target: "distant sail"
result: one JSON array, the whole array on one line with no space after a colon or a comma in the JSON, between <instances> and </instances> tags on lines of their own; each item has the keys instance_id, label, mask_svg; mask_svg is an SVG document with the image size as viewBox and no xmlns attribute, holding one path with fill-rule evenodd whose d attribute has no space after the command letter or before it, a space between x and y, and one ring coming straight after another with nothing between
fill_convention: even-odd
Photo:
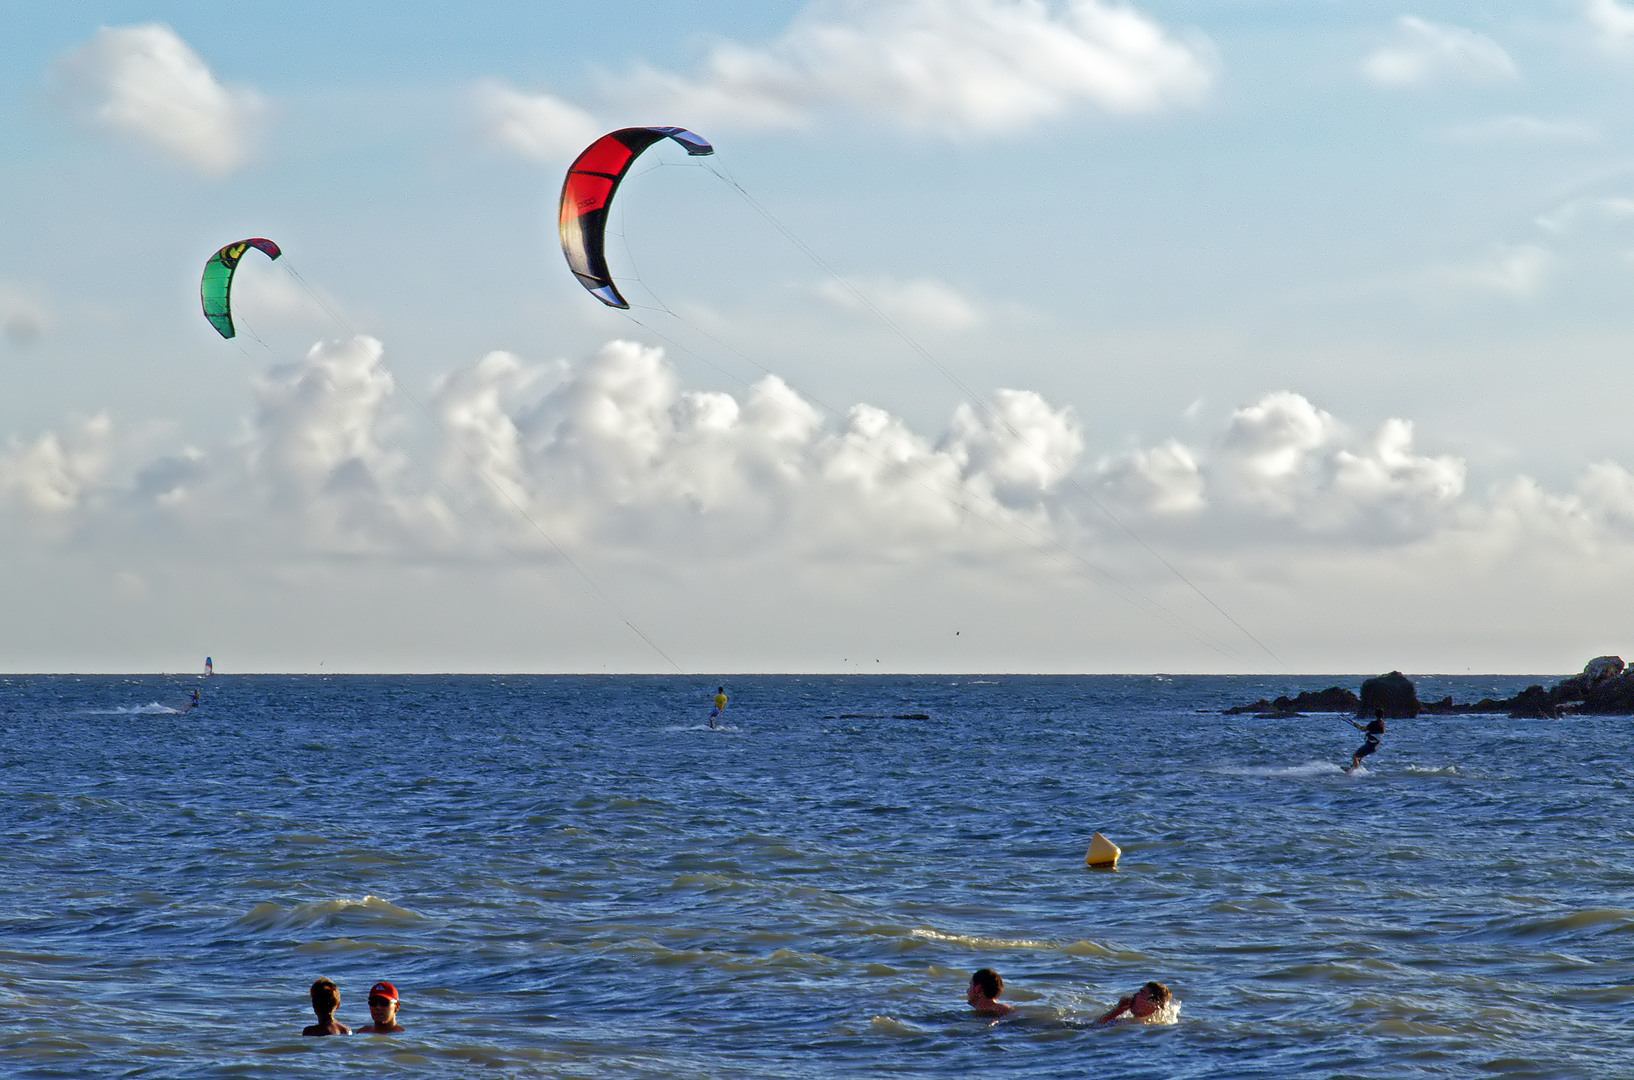
<instances>
[{"instance_id":1,"label":"distant sail","mask_svg":"<svg viewBox=\"0 0 1634 1080\"><path fill-rule=\"evenodd\" d=\"M207 677L213 676L213 659L207 656L204 665L204 675Z\"/></svg>"}]
</instances>

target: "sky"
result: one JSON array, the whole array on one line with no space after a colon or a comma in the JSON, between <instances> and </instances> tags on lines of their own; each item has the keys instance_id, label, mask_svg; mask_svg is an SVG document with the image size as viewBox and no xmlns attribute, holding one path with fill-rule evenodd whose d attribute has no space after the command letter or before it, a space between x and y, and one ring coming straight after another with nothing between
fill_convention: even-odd
<instances>
[{"instance_id":1,"label":"sky","mask_svg":"<svg viewBox=\"0 0 1634 1080\"><path fill-rule=\"evenodd\" d=\"M91 1L8 10L0 121L0 671L227 672L660 672L714 680L742 672L1575 673L1594 655L1634 653L1634 424L1628 423L1634 308L1634 3L1616 0L1485 0L1404 5L1363 0L892 0L663 5L648 0L237 4ZM715 145L702 159L667 141L643 153L615 198L607 254L630 311L602 306L567 271L554 222L565 169L599 133L636 125L681 125ZM233 284L237 338L223 340L200 314L198 275L216 249L249 236L273 238L284 257L247 255Z\"/></svg>"}]
</instances>

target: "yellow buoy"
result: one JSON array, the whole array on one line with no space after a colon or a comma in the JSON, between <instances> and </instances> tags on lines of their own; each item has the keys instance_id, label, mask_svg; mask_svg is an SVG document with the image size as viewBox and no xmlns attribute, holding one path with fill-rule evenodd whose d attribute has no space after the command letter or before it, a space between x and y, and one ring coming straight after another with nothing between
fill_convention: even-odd
<instances>
[{"instance_id":1,"label":"yellow buoy","mask_svg":"<svg viewBox=\"0 0 1634 1080\"><path fill-rule=\"evenodd\" d=\"M1086 856L1086 865L1093 868L1115 868L1122 850L1098 831L1093 834Z\"/></svg>"}]
</instances>

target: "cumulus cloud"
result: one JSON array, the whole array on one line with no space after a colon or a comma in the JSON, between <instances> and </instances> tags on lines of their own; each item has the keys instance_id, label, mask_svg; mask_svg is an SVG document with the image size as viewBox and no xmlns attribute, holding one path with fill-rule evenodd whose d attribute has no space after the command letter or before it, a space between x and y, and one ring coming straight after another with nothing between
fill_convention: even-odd
<instances>
[{"instance_id":1,"label":"cumulus cloud","mask_svg":"<svg viewBox=\"0 0 1634 1080\"><path fill-rule=\"evenodd\" d=\"M1515 80L1519 73L1511 57L1498 43L1485 36L1466 29L1432 23L1414 16L1403 15L1396 22L1394 40L1366 57L1361 66L1362 74L1375 84L1386 87L1413 87L1441 81L1487 84Z\"/></svg>"},{"instance_id":2,"label":"cumulus cloud","mask_svg":"<svg viewBox=\"0 0 1634 1080\"><path fill-rule=\"evenodd\" d=\"M1180 40L1131 7L1095 0L1070 0L1059 13L1040 0L856 0L806 8L778 40L759 48L726 41L715 48L698 74L688 77L644 67L618 79L614 92L632 102L663 102L667 109L703 123L721 122L771 128L804 126L820 111L835 109L856 112L911 129L955 136L1005 133L1089 107L1116 114L1142 113L1196 102L1211 88L1213 64L1207 47Z\"/></svg>"},{"instance_id":3,"label":"cumulus cloud","mask_svg":"<svg viewBox=\"0 0 1634 1080\"><path fill-rule=\"evenodd\" d=\"M1391 603L1482 601L1496 572L1537 598L1569 586L1577 597L1604 593L1581 585L1586 556L1608 580L1634 572L1634 472L1618 461L1597 461L1561 491L1520 475L1472 492L1460 457L1420 447L1410 419L1353 425L1297 392L1271 392L1239 408L1215 430L1114 452L1088 452L1095 440L1070 410L1029 391L1006 390L954 410L941 433L924 433L885 409L865 403L828 417L775 376L735 394L687 389L660 349L617 340L576 364L492 353L443 378L432 398L434 425L405 407L377 340L323 342L298 361L266 372L241 437L225 446L153 448L139 430L98 417L7 442L0 456L0 538L18 550L40 527L109 549L107 572L133 572L161 591L178 578L144 549L227 579L252 570L295 590L309 567L332 560L319 579L328 587L399 564L454 596L491 571L506 576L555 559L552 542L606 581L611 568L697 596L751 584L766 612L804 601L834 606L835 590L913 579L900 597L911 606L943 595L955 575L1023 623L1073 578L1109 569L1126 593L1168 603L1174 578L1150 553L1158 550L1240 615L1242 590L1298 596L1282 617L1284 634L1298 611L1370 604L1391 589ZM1108 525L1091 503L1109 508L1151 547Z\"/></svg>"},{"instance_id":4,"label":"cumulus cloud","mask_svg":"<svg viewBox=\"0 0 1634 1080\"><path fill-rule=\"evenodd\" d=\"M407 474L411 459L399 446L401 417L390 411L396 383L383 363L383 344L363 335L315 345L301 362L276 367L260 379L256 388L257 409L242 448L245 489L255 491L266 507L297 530L299 542L339 551L367 551L441 542L447 522L443 503Z\"/></svg>"},{"instance_id":5,"label":"cumulus cloud","mask_svg":"<svg viewBox=\"0 0 1634 1080\"><path fill-rule=\"evenodd\" d=\"M252 89L223 85L199 56L170 28L159 23L117 28L105 28L59 63L56 74L73 108L87 123L143 143L170 158L212 176L225 176L243 166L250 156L256 122L262 111L262 100Z\"/></svg>"},{"instance_id":6,"label":"cumulus cloud","mask_svg":"<svg viewBox=\"0 0 1634 1080\"><path fill-rule=\"evenodd\" d=\"M1233 413L1212 454L1171 439L1152 449L1131 451L1101 459L1096 469L1096 483L1115 503L1153 516L1228 523L1234 536L1300 535L1374 540L1418 536L1449 517L1464 492L1465 465L1455 457L1422 455L1414 450L1411 422L1390 418L1369 438L1356 437L1342 422L1301 395L1287 391L1272 393Z\"/></svg>"},{"instance_id":7,"label":"cumulus cloud","mask_svg":"<svg viewBox=\"0 0 1634 1080\"><path fill-rule=\"evenodd\" d=\"M593 115L578 106L548 93L528 94L492 80L477 84L473 96L483 132L491 143L530 160L552 162L573 157L602 131Z\"/></svg>"},{"instance_id":8,"label":"cumulus cloud","mask_svg":"<svg viewBox=\"0 0 1634 1080\"><path fill-rule=\"evenodd\" d=\"M842 310L857 312L875 310L893 320L924 329L955 332L977 328L987 321L988 315L976 302L946 283L929 278L901 279L879 277L869 278L827 279L817 287L817 293L825 301Z\"/></svg>"},{"instance_id":9,"label":"cumulus cloud","mask_svg":"<svg viewBox=\"0 0 1634 1080\"><path fill-rule=\"evenodd\" d=\"M680 572L747 559L787 566L898 564L942 556L996 568L1036 564L1040 551L1086 551L1127 568L1153 562L1121 529L1108 528L1092 501L1178 558L1257 559L1268 549L1312 567L1359 553L1439 546L1492 558L1518 550L1634 550L1634 473L1615 461L1593 464L1567 491L1551 492L1524 476L1472 494L1461 458L1418 448L1412 422L1394 417L1361 432L1297 392L1273 392L1236 410L1212 437L1087 456L1091 438L1071 411L1029 391L1007 390L955 409L941 434L920 433L898 416L868 403L830 417L771 375L740 394L686 389L660 349L614 341L580 364L533 363L510 353L492 353L443 379L431 400L436 423L416 437L376 340L358 338L318 345L302 360L265 373L243 437L230 446L150 452L103 416L9 443L0 457L0 512L42 522L99 522L104 533L145 523L171 531L166 550L234 548L290 558L319 553L412 560L553 558L550 548Z\"/></svg>"},{"instance_id":10,"label":"cumulus cloud","mask_svg":"<svg viewBox=\"0 0 1634 1080\"><path fill-rule=\"evenodd\" d=\"M56 517L85 507L102 489L112 458L113 422L105 412L76 424L66 433L48 432L29 441L13 436L0 456L0 496L26 509Z\"/></svg>"},{"instance_id":11,"label":"cumulus cloud","mask_svg":"<svg viewBox=\"0 0 1634 1080\"><path fill-rule=\"evenodd\" d=\"M1102 458L1096 466L1097 485L1108 493L1115 503L1161 516L1175 516L1199 513L1206 507L1206 482L1199 453L1175 439L1168 439L1156 447L1132 450Z\"/></svg>"}]
</instances>

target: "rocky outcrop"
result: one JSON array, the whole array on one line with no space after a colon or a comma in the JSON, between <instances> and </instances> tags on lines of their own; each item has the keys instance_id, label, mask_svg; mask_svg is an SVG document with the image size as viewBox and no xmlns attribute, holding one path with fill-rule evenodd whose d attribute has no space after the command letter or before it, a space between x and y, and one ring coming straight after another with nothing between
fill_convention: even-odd
<instances>
[{"instance_id":1,"label":"rocky outcrop","mask_svg":"<svg viewBox=\"0 0 1634 1080\"><path fill-rule=\"evenodd\" d=\"M1228 714L1252 713L1269 718L1298 716L1306 712L1333 712L1352 713L1358 708L1359 698L1354 692L1335 686L1318 692L1304 691L1292 698L1283 695L1271 700L1262 699L1249 705L1235 706L1223 711Z\"/></svg>"},{"instance_id":2,"label":"rocky outcrop","mask_svg":"<svg viewBox=\"0 0 1634 1080\"><path fill-rule=\"evenodd\" d=\"M1511 699L1508 714L1511 718L1551 719L1560 717L1560 709L1551 699L1551 694L1539 684L1532 684Z\"/></svg>"},{"instance_id":3,"label":"rocky outcrop","mask_svg":"<svg viewBox=\"0 0 1634 1080\"><path fill-rule=\"evenodd\" d=\"M1397 670L1385 675L1365 680L1361 688L1359 704L1356 711L1357 717L1373 717L1376 712L1382 712L1386 719L1411 719L1417 717L1421 710L1413 682Z\"/></svg>"},{"instance_id":4,"label":"rocky outcrop","mask_svg":"<svg viewBox=\"0 0 1634 1080\"><path fill-rule=\"evenodd\" d=\"M1421 714L1442 715L1505 715L1518 718L1556 718L1574 715L1634 715L1634 668L1627 667L1620 657L1607 655L1592 659L1580 674L1563 679L1550 689L1536 683L1508 699L1485 698L1475 703L1458 703L1450 696L1437 701L1419 703L1413 682L1398 671L1364 681L1359 696L1335 686L1316 693L1306 691L1292 698L1285 696L1224 709L1227 714L1253 713L1266 718L1294 717L1306 712L1345 712L1370 719L1378 709L1389 719L1411 718Z\"/></svg>"}]
</instances>

